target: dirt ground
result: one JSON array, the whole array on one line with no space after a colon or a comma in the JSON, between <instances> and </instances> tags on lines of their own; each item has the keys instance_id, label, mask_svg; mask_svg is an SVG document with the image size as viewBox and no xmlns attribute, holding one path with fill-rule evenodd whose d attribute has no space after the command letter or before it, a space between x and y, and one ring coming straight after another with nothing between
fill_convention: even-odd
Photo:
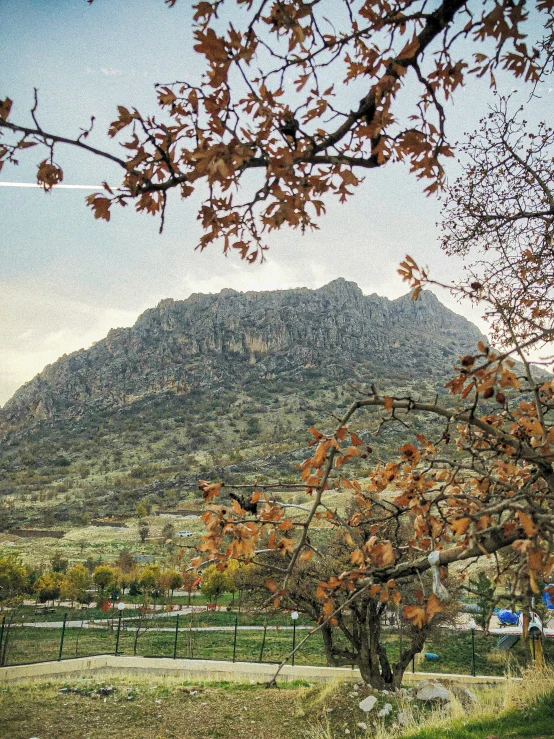
<instances>
[{"instance_id":1,"label":"dirt ground","mask_svg":"<svg viewBox=\"0 0 554 739\"><path fill-rule=\"evenodd\" d=\"M0 693L0 739L106 739L113 737L121 739L232 739L243 737L250 739L299 739L305 737L309 722L299 703L307 688L293 687L268 690L261 686L237 685L217 686L169 685L153 678L151 682L117 679L101 682L89 679L71 683L21 684L2 689Z\"/></svg>"}]
</instances>

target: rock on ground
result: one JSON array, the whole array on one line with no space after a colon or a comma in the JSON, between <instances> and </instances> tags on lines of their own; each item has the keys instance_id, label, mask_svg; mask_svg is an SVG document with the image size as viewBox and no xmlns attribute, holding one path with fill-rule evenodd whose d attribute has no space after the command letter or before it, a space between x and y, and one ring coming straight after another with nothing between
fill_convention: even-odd
<instances>
[{"instance_id":1,"label":"rock on ground","mask_svg":"<svg viewBox=\"0 0 554 739\"><path fill-rule=\"evenodd\" d=\"M418 690L416 694L416 698L421 701L439 701L446 702L450 701L451 697L450 693L444 686L437 682L427 681L423 681L418 685Z\"/></svg>"},{"instance_id":2,"label":"rock on ground","mask_svg":"<svg viewBox=\"0 0 554 739\"><path fill-rule=\"evenodd\" d=\"M359 703L359 707L362 711L367 712L372 711L375 706L377 702L377 697L370 695L365 698Z\"/></svg>"}]
</instances>

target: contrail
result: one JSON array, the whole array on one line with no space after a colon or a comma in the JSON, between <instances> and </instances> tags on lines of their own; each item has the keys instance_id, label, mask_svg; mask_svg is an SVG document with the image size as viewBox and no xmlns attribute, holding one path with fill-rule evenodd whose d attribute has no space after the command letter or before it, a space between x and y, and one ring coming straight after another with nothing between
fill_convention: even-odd
<instances>
[{"instance_id":1,"label":"contrail","mask_svg":"<svg viewBox=\"0 0 554 739\"><path fill-rule=\"evenodd\" d=\"M105 189L100 185L82 185L60 184L56 184L53 189L60 189L58 188L70 189L102 190ZM0 182L0 187L12 187L35 188L42 188L43 186L36 183L12 182Z\"/></svg>"}]
</instances>

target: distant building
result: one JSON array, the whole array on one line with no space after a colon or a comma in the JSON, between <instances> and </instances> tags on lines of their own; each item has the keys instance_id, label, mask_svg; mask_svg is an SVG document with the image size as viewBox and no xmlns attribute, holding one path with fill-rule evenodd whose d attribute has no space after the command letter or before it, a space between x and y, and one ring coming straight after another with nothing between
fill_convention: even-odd
<instances>
[{"instance_id":1,"label":"distant building","mask_svg":"<svg viewBox=\"0 0 554 739\"><path fill-rule=\"evenodd\" d=\"M150 554L140 554L136 556L137 563L154 563L154 555Z\"/></svg>"}]
</instances>

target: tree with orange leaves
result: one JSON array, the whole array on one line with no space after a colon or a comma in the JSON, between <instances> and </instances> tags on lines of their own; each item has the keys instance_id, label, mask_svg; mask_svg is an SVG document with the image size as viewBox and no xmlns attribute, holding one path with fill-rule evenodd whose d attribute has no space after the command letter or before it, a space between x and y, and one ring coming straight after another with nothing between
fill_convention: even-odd
<instances>
[{"instance_id":1,"label":"tree with orange leaves","mask_svg":"<svg viewBox=\"0 0 554 739\"><path fill-rule=\"evenodd\" d=\"M402 658L392 666L379 650L379 632L384 605L402 605L404 616L415 627L405 655L422 648L426 628L446 609L451 595L443 581L451 564L463 580L461 565L487 556L495 566L497 582L509 571L514 599L530 600L554 571L554 380L528 359L529 348L550 349L554 336L551 271L554 215L554 139L551 129L541 123L536 132L527 130L503 99L466 146L467 157L464 174L447 190L444 229L445 249L481 256L454 285L440 285L486 308L497 343L495 349L481 341L474 353L461 357L454 378L447 384L448 400L380 394L374 386L360 389L360 394L333 431L312 430L314 453L299 466L311 504L301 512L256 491L251 500L259 505L254 521L236 501L232 509L214 505L203 515L207 530L203 556L224 561L229 556L264 561L257 542L282 556L282 565L271 564L279 576L267 583L276 604L290 600L298 574L305 577L305 562L324 557L311 529L324 519L349 555L340 559L340 573L312 578L316 596L320 598L319 616L324 638L331 626L340 629L353 646L346 656L359 664L363 677L375 687L398 685L408 660ZM386 423L402 423L407 437L397 459L375 459L367 432L364 439L351 428L359 409L374 409L375 420L370 437ZM398 270L411 287L414 300L425 286L440 283L408 256ZM436 419L436 432L432 439L410 432L410 418L417 413ZM419 591L417 602L407 602L405 583L409 584L432 571L433 581ZM348 517L333 509L329 491L341 490L352 499ZM364 604L375 611L359 620L356 638L344 619L345 609L356 613ZM345 467L352 459L368 459L364 474L347 475ZM212 502L219 493L220 484L201 483L206 499ZM371 626L363 644L359 633L367 623Z\"/></svg>"},{"instance_id":2,"label":"tree with orange leaves","mask_svg":"<svg viewBox=\"0 0 554 739\"><path fill-rule=\"evenodd\" d=\"M522 151L517 128L500 110L466 151L476 164L447 196L446 248L458 254L484 247L499 257L476 269L455 288L463 296L488 306L493 315L499 347L480 344L474 353L460 359L447 399L391 396L369 385L332 429L311 429L314 450L299 469L309 497L307 507L281 503L259 488L254 490L246 508L236 498L232 506L216 504L222 484L204 481L201 486L209 508L202 517L207 530L194 568L217 562L221 571L229 559L258 563L268 570L267 592L276 607L292 599L294 579L322 555L312 529L323 521L341 540L341 572L328 574L316 568L315 597L319 603L319 629L338 628L346 635L345 610L362 609L366 636L352 635L350 655L376 687L398 685L409 654L448 602L447 567L507 551L516 594L530 596L553 569L554 381L536 375L524 350L552 338L551 312L543 304L551 298L552 206L548 153L552 134L545 129ZM443 0L430 9L424 0L405 0L395 5L379 0L334 2L334 24L329 23L322 1L217 0L196 3L195 50L206 59L206 76L197 84L179 82L158 86L159 117L122 107L108 134L122 138L127 155L123 157L89 146L87 130L73 140L42 130L33 107L33 126L24 126L10 121L11 99L0 102L0 162L12 161L30 146L46 147L47 155L38 166L37 179L48 191L64 178L55 155L62 144L74 146L120 165L123 175L121 188L89 196L95 217L109 220L112 205L133 202L137 210L163 217L170 192L188 199L203 182L208 193L197 214L204 228L200 249L216 242L251 262L263 256L265 233L284 227L313 228L330 195L346 200L360 181L360 173L403 160L432 193L444 186L443 159L453 154L446 137L446 101L455 100L461 84L501 69L535 86L553 62L553 1L485 0L477 11L464 0ZM407 438L396 459L375 459L369 439L353 429L358 410L373 409L375 420L369 436L386 423L404 423ZM415 630L408 651L392 666L383 657L378 630L386 607L400 608ZM400 271L417 296L433 277L408 256ZM437 421L433 438L410 434L410 418L417 412ZM340 516L329 501L329 490L341 490L352 499L348 516ZM365 473L347 474L349 461L367 459ZM421 578L422 588L411 600L402 585ZM412 107L408 112L398 99L405 88L412 92ZM236 10L235 26L220 20L224 8ZM527 34L540 26L543 34L531 39Z\"/></svg>"},{"instance_id":3,"label":"tree with orange leaves","mask_svg":"<svg viewBox=\"0 0 554 739\"><path fill-rule=\"evenodd\" d=\"M178 81L157 86L159 110L154 116L120 106L108 136L121 141L125 156L93 147L87 141L92 126L73 139L45 131L38 121L38 100L32 109L32 124L27 126L10 121L11 99L0 100L0 163L15 162L24 149L38 145L47 153L38 165L37 180L47 191L63 180L63 169L57 158L58 148L68 144L120 165L122 186L87 197L96 218L109 220L112 206L133 203L138 211L161 216L162 226L168 196L172 192L187 199L201 186L208 194L197 211L204 230L198 246L202 249L216 241L251 262L263 256L266 233L285 226L304 230L317 227L317 217L325 211L327 198L334 196L343 202L352 195L363 174L392 162L406 162L410 170L425 183L428 194L436 191L444 184L443 160L454 155L446 134L447 110L461 86L486 75L495 84L494 73L499 69L535 85L552 67L553 1L486 0L476 9L466 0L442 0L430 7L426 0L338 0L332 4L317 0L213 0L196 2L194 18L195 51L205 60L205 75L196 83ZM406 89L411 95L399 100Z\"/></svg>"}]
</instances>

